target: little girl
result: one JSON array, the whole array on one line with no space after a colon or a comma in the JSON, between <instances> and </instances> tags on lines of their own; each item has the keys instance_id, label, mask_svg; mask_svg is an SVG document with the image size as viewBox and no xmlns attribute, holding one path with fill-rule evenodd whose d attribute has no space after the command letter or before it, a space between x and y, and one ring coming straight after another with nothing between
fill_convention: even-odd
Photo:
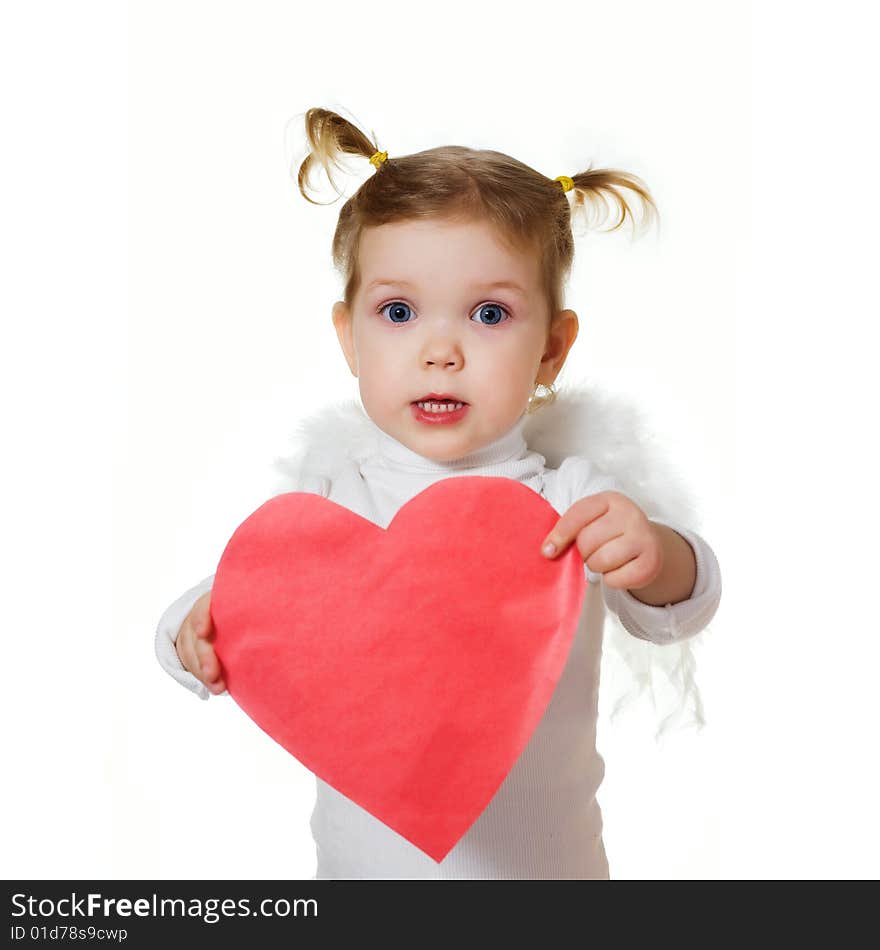
<instances>
[{"instance_id":1,"label":"little girl","mask_svg":"<svg viewBox=\"0 0 880 950\"><path fill-rule=\"evenodd\" d=\"M555 557L576 544L589 581L569 658L548 707L523 752L483 813L439 864L320 778L311 826L317 849L317 878L580 879L609 877L596 794L605 770L595 742L604 607L614 611L629 634L665 648L701 632L712 619L721 597L720 569L710 546L696 533L648 517L611 476L584 457L566 457L555 470L525 444L525 419L554 398L554 384L579 330L576 313L562 308L563 286L573 259L570 196L578 208L607 195L618 204L620 226L631 211L617 187L631 189L654 211L651 195L637 177L613 170L592 170L551 179L502 153L451 146L390 158L350 121L329 110L310 109L304 117L311 150L299 169L299 188L305 199L308 174L319 163L328 175L343 153L364 156L376 169L341 209L333 243L333 257L345 280L344 298L333 306L333 323L348 366L357 379L371 445L317 478L293 480L287 491L314 491L385 528L402 505L440 479L459 475L517 478L544 497L561 516L546 539L545 557ZM225 692L224 674L212 646L211 575L170 606L160 621L155 644L160 662L173 677L203 698Z\"/></svg>"}]
</instances>

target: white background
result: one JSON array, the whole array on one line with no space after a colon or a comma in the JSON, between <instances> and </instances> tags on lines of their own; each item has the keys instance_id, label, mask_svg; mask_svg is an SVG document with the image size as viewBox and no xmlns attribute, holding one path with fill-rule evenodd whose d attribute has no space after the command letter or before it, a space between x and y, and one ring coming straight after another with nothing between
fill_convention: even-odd
<instances>
[{"instance_id":1,"label":"white background","mask_svg":"<svg viewBox=\"0 0 880 950\"><path fill-rule=\"evenodd\" d=\"M213 571L229 534L268 495L272 464L298 419L329 401L357 395L329 319L341 287L328 253L340 202L317 208L300 197L289 171L306 108L346 109L392 156L451 142L505 151L551 177L603 165L632 171L647 181L661 210L661 229L634 243L624 231L579 239L568 302L580 315L581 333L562 378L584 377L633 397L699 494L703 533L720 559L724 581L723 604L697 656L708 727L655 747L650 721L599 735L608 774L599 794L613 878L868 877L878 873L875 671L878 663L876 470L877 324L876 49L861 4L640 2L536 8L450 1L415 19L410 3L151 2L5 3L0 21L0 75L4 91L2 200L4 689L3 876L10 878L293 878L313 875L312 776L252 724L228 697L201 702L160 670L152 650L156 622L172 599ZM349 195L373 169L365 160L347 188Z\"/></svg>"}]
</instances>

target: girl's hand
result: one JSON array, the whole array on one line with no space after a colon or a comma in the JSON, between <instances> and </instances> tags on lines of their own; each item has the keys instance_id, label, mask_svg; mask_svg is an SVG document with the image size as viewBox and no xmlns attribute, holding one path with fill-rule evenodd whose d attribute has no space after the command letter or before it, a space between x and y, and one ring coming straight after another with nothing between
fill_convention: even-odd
<instances>
[{"instance_id":1,"label":"girl's hand","mask_svg":"<svg viewBox=\"0 0 880 950\"><path fill-rule=\"evenodd\" d=\"M555 552L547 554L542 545L542 553L551 558L558 556L574 540L586 564L591 571L604 575L603 579L608 587L636 590L651 584L662 572L664 564L664 549L658 529L631 499L617 491L605 491L578 500L564 513L544 542L555 544Z\"/></svg>"},{"instance_id":2,"label":"girl's hand","mask_svg":"<svg viewBox=\"0 0 880 950\"><path fill-rule=\"evenodd\" d=\"M214 694L222 693L226 689L222 669L212 644L215 632L210 612L210 590L197 599L181 626L176 642L177 653L184 667L195 676Z\"/></svg>"}]
</instances>

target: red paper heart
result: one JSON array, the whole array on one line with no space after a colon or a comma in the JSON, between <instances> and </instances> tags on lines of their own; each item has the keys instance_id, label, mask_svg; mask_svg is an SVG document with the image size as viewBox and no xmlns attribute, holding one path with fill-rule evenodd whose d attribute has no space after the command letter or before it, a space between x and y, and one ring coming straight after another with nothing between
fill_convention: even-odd
<instances>
[{"instance_id":1,"label":"red paper heart","mask_svg":"<svg viewBox=\"0 0 880 950\"><path fill-rule=\"evenodd\" d=\"M402 506L385 530L342 506L311 493L286 493L267 501L239 526L226 546L215 575L211 600L216 650L225 672L227 689L241 708L265 731L312 772L439 862L481 814L522 752L544 712L567 660L586 588L582 559L575 545L552 562L540 555L541 542L559 518L555 509L528 486L505 477L459 476L440 480Z\"/></svg>"}]
</instances>

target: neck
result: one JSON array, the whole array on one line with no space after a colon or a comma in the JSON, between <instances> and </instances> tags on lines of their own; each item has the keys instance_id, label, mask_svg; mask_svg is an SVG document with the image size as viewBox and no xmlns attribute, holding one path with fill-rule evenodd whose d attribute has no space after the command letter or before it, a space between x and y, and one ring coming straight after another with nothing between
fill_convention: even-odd
<instances>
[{"instance_id":1,"label":"neck","mask_svg":"<svg viewBox=\"0 0 880 950\"><path fill-rule=\"evenodd\" d=\"M452 460L444 461L436 461L419 454L374 425L376 430L379 455L396 468L414 471L443 473L500 464L514 458L521 458L528 450L523 431L527 416L524 412L519 420L505 433L497 439L468 454Z\"/></svg>"}]
</instances>

